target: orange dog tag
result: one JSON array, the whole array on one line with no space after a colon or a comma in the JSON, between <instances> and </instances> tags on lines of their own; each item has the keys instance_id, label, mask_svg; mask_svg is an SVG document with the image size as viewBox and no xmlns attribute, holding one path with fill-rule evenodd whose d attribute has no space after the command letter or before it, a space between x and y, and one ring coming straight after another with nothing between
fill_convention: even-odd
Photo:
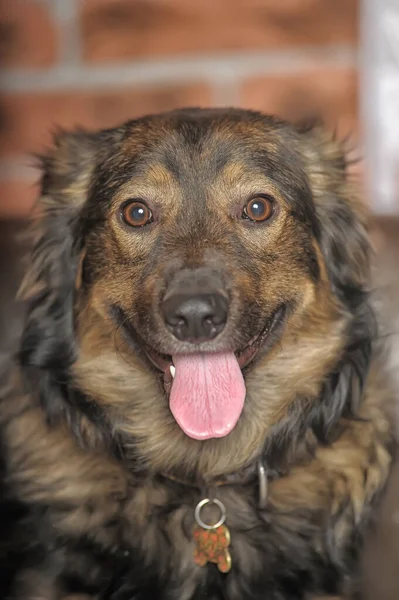
<instances>
[{"instance_id":1,"label":"orange dog tag","mask_svg":"<svg viewBox=\"0 0 399 600\"><path fill-rule=\"evenodd\" d=\"M194 554L194 560L197 565L204 566L208 563L216 564L220 572L225 573L230 571L232 562L229 550L230 540L230 533L228 529L224 524L216 528L206 529L196 524L193 531L193 536L196 543Z\"/></svg>"}]
</instances>

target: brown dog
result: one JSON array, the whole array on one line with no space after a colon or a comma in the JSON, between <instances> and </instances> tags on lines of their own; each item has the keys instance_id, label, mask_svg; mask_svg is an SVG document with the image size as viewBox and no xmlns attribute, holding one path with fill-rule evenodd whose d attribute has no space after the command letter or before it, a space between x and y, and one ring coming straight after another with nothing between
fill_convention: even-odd
<instances>
[{"instance_id":1,"label":"brown dog","mask_svg":"<svg viewBox=\"0 0 399 600\"><path fill-rule=\"evenodd\" d=\"M357 555L365 526L389 474L394 437L390 412L392 396L376 343L377 331L369 300L369 246L363 213L348 179L343 149L319 128L301 129L260 114L236 110L184 110L138 119L116 129L92 134L81 132L57 136L54 149L43 161L42 195L38 207L34 247L22 292L28 306L19 359L4 387L1 413L4 465L2 597L13 599L65 600L79 597L105 600L304 599L314 594L353 593Z\"/></svg>"}]
</instances>

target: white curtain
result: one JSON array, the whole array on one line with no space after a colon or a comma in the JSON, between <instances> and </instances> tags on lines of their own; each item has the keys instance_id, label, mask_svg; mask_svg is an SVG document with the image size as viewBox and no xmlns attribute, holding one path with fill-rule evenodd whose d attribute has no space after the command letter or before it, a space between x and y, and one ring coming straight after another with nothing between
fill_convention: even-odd
<instances>
[{"instance_id":1,"label":"white curtain","mask_svg":"<svg viewBox=\"0 0 399 600\"><path fill-rule=\"evenodd\" d=\"M376 213L387 214L399 212L399 0L363 0L361 15L361 44L359 57L361 70L361 96L366 162L366 180L367 190L373 209Z\"/></svg>"}]
</instances>

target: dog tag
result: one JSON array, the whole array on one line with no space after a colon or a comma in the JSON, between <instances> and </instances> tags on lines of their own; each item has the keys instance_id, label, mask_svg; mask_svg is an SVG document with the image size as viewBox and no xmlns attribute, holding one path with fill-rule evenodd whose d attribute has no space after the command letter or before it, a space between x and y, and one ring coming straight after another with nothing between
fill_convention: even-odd
<instances>
[{"instance_id":1,"label":"dog tag","mask_svg":"<svg viewBox=\"0 0 399 600\"><path fill-rule=\"evenodd\" d=\"M194 558L194 562L200 566L204 566L209 563L215 564L221 573L226 573L230 571L232 563L229 550L230 542L230 533L228 528L224 524L226 517L226 510L224 504L219 500L206 498L199 502L195 510L195 516L196 524L193 530L193 538L195 542ZM220 510L220 518L215 524L211 525L204 522L201 516L201 509L208 504L215 504Z\"/></svg>"},{"instance_id":2,"label":"dog tag","mask_svg":"<svg viewBox=\"0 0 399 600\"><path fill-rule=\"evenodd\" d=\"M226 526L222 525L215 529L205 529L196 524L193 531L193 537L196 543L194 554L194 560L197 565L204 566L208 563L216 564L220 572L225 573L229 572L231 568L231 556L228 548L230 544L230 532Z\"/></svg>"}]
</instances>

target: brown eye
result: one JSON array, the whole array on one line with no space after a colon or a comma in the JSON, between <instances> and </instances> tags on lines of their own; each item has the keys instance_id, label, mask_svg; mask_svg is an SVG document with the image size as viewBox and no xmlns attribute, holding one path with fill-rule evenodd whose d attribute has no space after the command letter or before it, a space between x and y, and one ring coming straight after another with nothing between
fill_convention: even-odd
<instances>
[{"instance_id":1,"label":"brown eye","mask_svg":"<svg viewBox=\"0 0 399 600\"><path fill-rule=\"evenodd\" d=\"M265 221L270 218L273 214L274 210L274 203L273 199L267 196L258 196L253 198L248 202L244 208L243 212L242 217L257 222L261 222Z\"/></svg>"},{"instance_id":2,"label":"brown eye","mask_svg":"<svg viewBox=\"0 0 399 600\"><path fill-rule=\"evenodd\" d=\"M152 221L152 213L145 203L141 201L129 201L123 205L122 210L122 217L125 223L130 226L135 227L142 227L148 224Z\"/></svg>"}]
</instances>

